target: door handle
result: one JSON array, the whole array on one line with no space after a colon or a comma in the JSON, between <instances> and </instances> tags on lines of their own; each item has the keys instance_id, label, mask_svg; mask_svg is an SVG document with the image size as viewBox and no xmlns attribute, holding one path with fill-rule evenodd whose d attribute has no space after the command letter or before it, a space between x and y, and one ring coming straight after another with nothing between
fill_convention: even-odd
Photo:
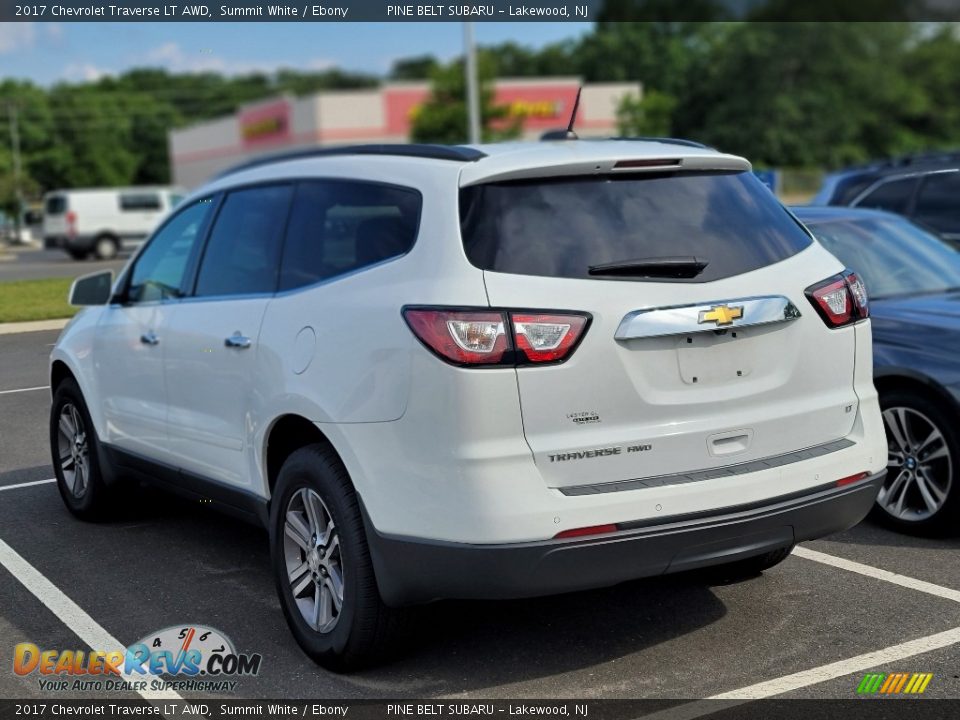
<instances>
[{"instance_id":1,"label":"door handle","mask_svg":"<svg viewBox=\"0 0 960 720\"><path fill-rule=\"evenodd\" d=\"M151 346L155 346L159 344L160 340L158 336L152 331L142 334L140 339L142 343Z\"/></svg>"},{"instance_id":2,"label":"door handle","mask_svg":"<svg viewBox=\"0 0 960 720\"><path fill-rule=\"evenodd\" d=\"M225 339L225 346L234 349L248 349L252 344L251 338L237 334L236 334Z\"/></svg>"}]
</instances>

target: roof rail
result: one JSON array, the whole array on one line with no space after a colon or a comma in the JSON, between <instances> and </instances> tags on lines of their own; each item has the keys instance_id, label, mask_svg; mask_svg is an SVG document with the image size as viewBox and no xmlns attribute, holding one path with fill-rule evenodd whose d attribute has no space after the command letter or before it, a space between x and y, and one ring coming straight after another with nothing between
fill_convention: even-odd
<instances>
[{"instance_id":1,"label":"roof rail","mask_svg":"<svg viewBox=\"0 0 960 720\"><path fill-rule=\"evenodd\" d=\"M665 137L643 137L621 136L607 138L610 140L627 141L657 142L704 149L714 149L714 148L695 141L684 139Z\"/></svg>"},{"instance_id":2,"label":"roof rail","mask_svg":"<svg viewBox=\"0 0 960 720\"><path fill-rule=\"evenodd\" d=\"M215 177L219 178L256 167L285 161L318 157L352 155L377 155L411 157L464 162L474 162L486 157L485 153L472 147L455 145L425 144L369 144L332 147L318 147L294 150L260 157L237 165L222 172Z\"/></svg>"}]
</instances>

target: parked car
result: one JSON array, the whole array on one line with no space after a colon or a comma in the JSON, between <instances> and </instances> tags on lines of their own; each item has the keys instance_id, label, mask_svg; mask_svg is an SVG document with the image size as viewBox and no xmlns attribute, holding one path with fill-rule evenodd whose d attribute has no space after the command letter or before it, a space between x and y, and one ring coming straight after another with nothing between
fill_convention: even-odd
<instances>
[{"instance_id":1,"label":"parked car","mask_svg":"<svg viewBox=\"0 0 960 720\"><path fill-rule=\"evenodd\" d=\"M165 187L114 188L59 190L45 194L44 200L43 238L45 248L62 248L75 259L82 260L93 254L99 259L113 259L120 250L136 247L148 236L159 220L183 198L184 191Z\"/></svg>"},{"instance_id":2,"label":"parked car","mask_svg":"<svg viewBox=\"0 0 960 720\"><path fill-rule=\"evenodd\" d=\"M240 167L190 195L153 235L112 286L105 272L75 282L71 300L89 306L65 330L52 352L50 438L60 494L72 513L86 519L108 512L114 483L125 477L160 482L261 522L269 529L278 595L289 626L306 653L329 668L344 669L367 663L383 649L399 607L444 598L512 598L579 590L699 567L727 564L729 573L757 573L786 559L795 543L849 528L870 511L885 473L886 444L870 367L868 303L861 281L819 245L755 177L747 160L684 142L568 141L481 146L370 146L306 152Z\"/></svg>"},{"instance_id":3,"label":"parked car","mask_svg":"<svg viewBox=\"0 0 960 720\"><path fill-rule=\"evenodd\" d=\"M956 247L960 247L960 152L954 153L932 153L904 157L838 172L827 177L820 191L810 203L814 205L837 205L885 210L905 216L939 235Z\"/></svg>"},{"instance_id":4,"label":"parked car","mask_svg":"<svg viewBox=\"0 0 960 720\"><path fill-rule=\"evenodd\" d=\"M870 296L874 349L874 373L887 432L889 451L888 476L877 500L876 518L907 532L955 532L960 515L960 341L960 253L914 224L898 216L879 211L811 207L794 209L827 249L855 271L865 283Z\"/></svg>"}]
</instances>

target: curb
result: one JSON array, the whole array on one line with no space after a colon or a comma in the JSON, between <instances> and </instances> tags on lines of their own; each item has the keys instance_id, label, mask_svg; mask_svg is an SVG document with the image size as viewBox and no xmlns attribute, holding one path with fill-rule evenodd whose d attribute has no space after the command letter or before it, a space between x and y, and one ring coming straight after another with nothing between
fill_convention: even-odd
<instances>
[{"instance_id":1,"label":"curb","mask_svg":"<svg viewBox=\"0 0 960 720\"><path fill-rule=\"evenodd\" d=\"M70 319L57 319L55 320L49 320L25 322L4 323L0 323L0 335L24 333L42 331L60 330L68 323Z\"/></svg>"}]
</instances>

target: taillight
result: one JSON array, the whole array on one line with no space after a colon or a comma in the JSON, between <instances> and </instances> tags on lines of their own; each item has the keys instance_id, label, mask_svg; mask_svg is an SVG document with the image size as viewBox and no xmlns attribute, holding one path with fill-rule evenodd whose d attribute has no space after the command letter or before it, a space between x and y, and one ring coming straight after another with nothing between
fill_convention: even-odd
<instances>
[{"instance_id":1,"label":"taillight","mask_svg":"<svg viewBox=\"0 0 960 720\"><path fill-rule=\"evenodd\" d=\"M557 363L567 360L583 337L590 319L588 315L579 313L540 313L528 311L465 309L453 309L434 307L413 307L404 309L403 316L418 339L440 358L455 365L475 367L511 367L521 365Z\"/></svg>"},{"instance_id":2,"label":"taillight","mask_svg":"<svg viewBox=\"0 0 960 720\"><path fill-rule=\"evenodd\" d=\"M563 359L578 342L582 336L587 320L585 316L571 315L510 313L517 348L530 363L552 362Z\"/></svg>"},{"instance_id":3,"label":"taillight","mask_svg":"<svg viewBox=\"0 0 960 720\"><path fill-rule=\"evenodd\" d=\"M835 328L844 326L869 317L869 304L866 289L862 281L854 272L846 271L807 288L805 292L811 303L829 327Z\"/></svg>"},{"instance_id":4,"label":"taillight","mask_svg":"<svg viewBox=\"0 0 960 720\"><path fill-rule=\"evenodd\" d=\"M75 238L76 234L76 226L77 216L74 211L69 211L66 215L67 230L68 234L71 238Z\"/></svg>"},{"instance_id":5,"label":"taillight","mask_svg":"<svg viewBox=\"0 0 960 720\"><path fill-rule=\"evenodd\" d=\"M407 323L420 340L442 358L457 364L474 365L495 365L500 363L512 345L506 333L502 314L494 312L468 312L421 309L408 309L403 313Z\"/></svg>"}]
</instances>

